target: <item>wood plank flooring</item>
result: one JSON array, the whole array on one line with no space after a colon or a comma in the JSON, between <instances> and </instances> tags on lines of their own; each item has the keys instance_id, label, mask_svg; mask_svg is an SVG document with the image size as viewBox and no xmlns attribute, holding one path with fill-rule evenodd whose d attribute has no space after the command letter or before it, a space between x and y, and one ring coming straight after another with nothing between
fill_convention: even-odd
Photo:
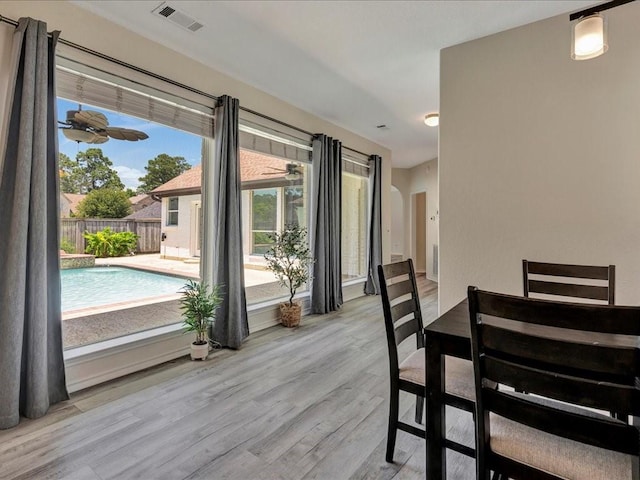
<instances>
[{"instance_id":1,"label":"wood plank flooring","mask_svg":"<svg viewBox=\"0 0 640 480\"><path fill-rule=\"evenodd\" d=\"M61 479L84 480L133 479L269 479L286 480L309 479L420 479L425 477L425 444L421 439L399 431L394 464L384 462L388 408L388 364L385 335L379 297L366 297L346 303L340 312L322 316L305 316L299 329L276 327L252 335L240 351L216 351L206 362L192 362L185 357L72 395L71 400L54 406L48 415L38 420L23 420L17 428L0 432L0 479ZM452 452L447 459L449 479L474 479L474 461ZM425 323L437 317L437 284L419 278ZM447 417L448 427L472 439L472 421L452 412ZM401 397L401 412L406 422L413 417L414 398L404 393Z\"/></svg>"}]
</instances>

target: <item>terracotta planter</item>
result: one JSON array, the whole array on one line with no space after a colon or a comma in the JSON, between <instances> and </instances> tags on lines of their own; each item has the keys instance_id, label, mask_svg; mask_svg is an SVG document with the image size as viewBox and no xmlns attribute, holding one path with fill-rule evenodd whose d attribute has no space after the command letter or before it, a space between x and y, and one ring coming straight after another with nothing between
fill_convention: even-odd
<instances>
[{"instance_id":1,"label":"terracotta planter","mask_svg":"<svg viewBox=\"0 0 640 480\"><path fill-rule=\"evenodd\" d=\"M200 345L193 343L191 345L191 350L190 354L193 361L198 359L202 360L206 360L209 352L209 345L208 343Z\"/></svg>"},{"instance_id":2,"label":"terracotta planter","mask_svg":"<svg viewBox=\"0 0 640 480\"><path fill-rule=\"evenodd\" d=\"M301 306L298 302L291 305L288 303L281 303L280 306L281 322L283 326L288 327L296 327L299 325L301 316Z\"/></svg>"}]
</instances>

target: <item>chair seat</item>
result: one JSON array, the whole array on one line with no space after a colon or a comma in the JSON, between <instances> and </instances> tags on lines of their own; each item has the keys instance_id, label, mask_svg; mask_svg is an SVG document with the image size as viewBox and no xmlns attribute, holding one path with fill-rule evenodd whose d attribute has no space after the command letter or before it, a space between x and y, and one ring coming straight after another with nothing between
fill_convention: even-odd
<instances>
[{"instance_id":1,"label":"chair seat","mask_svg":"<svg viewBox=\"0 0 640 480\"><path fill-rule=\"evenodd\" d=\"M445 363L445 389L447 393L470 400L475 401L475 392L473 366L472 362L460 358L447 356ZM399 367L399 377L404 380L421 385L425 385L425 349L422 348L415 351L402 362Z\"/></svg>"},{"instance_id":2,"label":"chair seat","mask_svg":"<svg viewBox=\"0 0 640 480\"><path fill-rule=\"evenodd\" d=\"M541 470L563 477L574 480L584 479L589 480L632 480L632 461L635 457L580 443L537 430L522 424L514 422L498 415L491 413L490 421L491 429L490 447L493 452L502 456ZM610 420L607 416L601 416L606 420Z\"/></svg>"}]
</instances>

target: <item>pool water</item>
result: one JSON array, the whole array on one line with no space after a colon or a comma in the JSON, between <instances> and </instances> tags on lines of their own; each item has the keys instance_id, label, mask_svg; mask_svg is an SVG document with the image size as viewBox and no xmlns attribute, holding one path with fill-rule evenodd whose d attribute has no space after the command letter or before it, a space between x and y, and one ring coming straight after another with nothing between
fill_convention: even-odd
<instances>
[{"instance_id":1,"label":"pool water","mask_svg":"<svg viewBox=\"0 0 640 480\"><path fill-rule=\"evenodd\" d=\"M101 306L115 303L139 300L146 298L172 294L176 294L186 283L186 279L121 267L95 267L93 268L84 268L61 270L62 292L62 311Z\"/></svg>"}]
</instances>

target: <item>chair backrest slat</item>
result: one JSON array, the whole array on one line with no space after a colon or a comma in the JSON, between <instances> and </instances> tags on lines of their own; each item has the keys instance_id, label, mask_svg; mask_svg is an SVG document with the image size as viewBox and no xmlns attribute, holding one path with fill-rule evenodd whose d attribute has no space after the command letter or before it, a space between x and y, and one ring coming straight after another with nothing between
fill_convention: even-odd
<instances>
[{"instance_id":1,"label":"chair backrest slat","mask_svg":"<svg viewBox=\"0 0 640 480\"><path fill-rule=\"evenodd\" d=\"M611 347L601 342L593 343L595 337L589 332L585 335L580 331L576 331L572 341L551 338L545 339L513 330L507 330L485 322L480 332L482 342L486 352L497 351L505 358L509 356L515 356L525 359L533 363L537 362L541 363L548 362L566 368L568 372L573 369L625 377L630 379L637 371L637 367L640 363L640 350L632 346L626 347ZM602 341L606 340L606 336L602 335Z\"/></svg>"},{"instance_id":2,"label":"chair backrest slat","mask_svg":"<svg viewBox=\"0 0 640 480\"><path fill-rule=\"evenodd\" d=\"M615 265L603 266L577 265L523 261L523 287L525 297L529 297L531 293L576 298L586 300L603 301L613 305L615 301ZM599 284L570 282L561 279L571 278L592 281L597 280ZM539 278L530 278L529 275L537 275Z\"/></svg>"},{"instance_id":3,"label":"chair backrest slat","mask_svg":"<svg viewBox=\"0 0 640 480\"><path fill-rule=\"evenodd\" d=\"M582 377L567 375L560 373L561 369L546 370L530 367L496 358L486 353L483 359L486 379L529 392L536 392L544 390L549 397L564 402L583 405L591 408L624 412L634 415L640 415L640 403L635 403L638 399L638 390L632 385L612 383L590 380L591 375L587 373Z\"/></svg>"},{"instance_id":4,"label":"chair backrest slat","mask_svg":"<svg viewBox=\"0 0 640 480\"><path fill-rule=\"evenodd\" d=\"M400 297L413 293L413 285L410 278L406 280L402 281L388 286L388 294L390 301L396 300Z\"/></svg>"},{"instance_id":5,"label":"chair backrest slat","mask_svg":"<svg viewBox=\"0 0 640 480\"><path fill-rule=\"evenodd\" d=\"M392 319L394 324L408 315L415 313L416 309L416 303L414 299L409 299L397 304L392 306L391 309Z\"/></svg>"},{"instance_id":6,"label":"chair backrest slat","mask_svg":"<svg viewBox=\"0 0 640 480\"><path fill-rule=\"evenodd\" d=\"M548 275L552 276L578 278L605 280L609 280L609 266L598 266L576 265L549 263L526 261L528 265L528 273L533 274Z\"/></svg>"},{"instance_id":7,"label":"chair backrest slat","mask_svg":"<svg viewBox=\"0 0 640 480\"><path fill-rule=\"evenodd\" d=\"M609 295L609 291L608 287L589 285L570 284L564 283L537 281L539 280L529 280L529 293L537 293L551 295L608 301Z\"/></svg>"},{"instance_id":8,"label":"chair backrest slat","mask_svg":"<svg viewBox=\"0 0 640 480\"><path fill-rule=\"evenodd\" d=\"M479 307L484 314L498 317L543 325L626 335L640 335L640 312L637 307L620 306L611 310L608 305L578 304L518 297L487 292L478 298ZM535 309L529 308L535 303Z\"/></svg>"},{"instance_id":9,"label":"chair backrest slat","mask_svg":"<svg viewBox=\"0 0 640 480\"><path fill-rule=\"evenodd\" d=\"M412 335L415 335L417 330L419 329L417 319L412 319L408 321L395 326L394 331L396 345L398 345L404 341L404 340Z\"/></svg>"}]
</instances>

